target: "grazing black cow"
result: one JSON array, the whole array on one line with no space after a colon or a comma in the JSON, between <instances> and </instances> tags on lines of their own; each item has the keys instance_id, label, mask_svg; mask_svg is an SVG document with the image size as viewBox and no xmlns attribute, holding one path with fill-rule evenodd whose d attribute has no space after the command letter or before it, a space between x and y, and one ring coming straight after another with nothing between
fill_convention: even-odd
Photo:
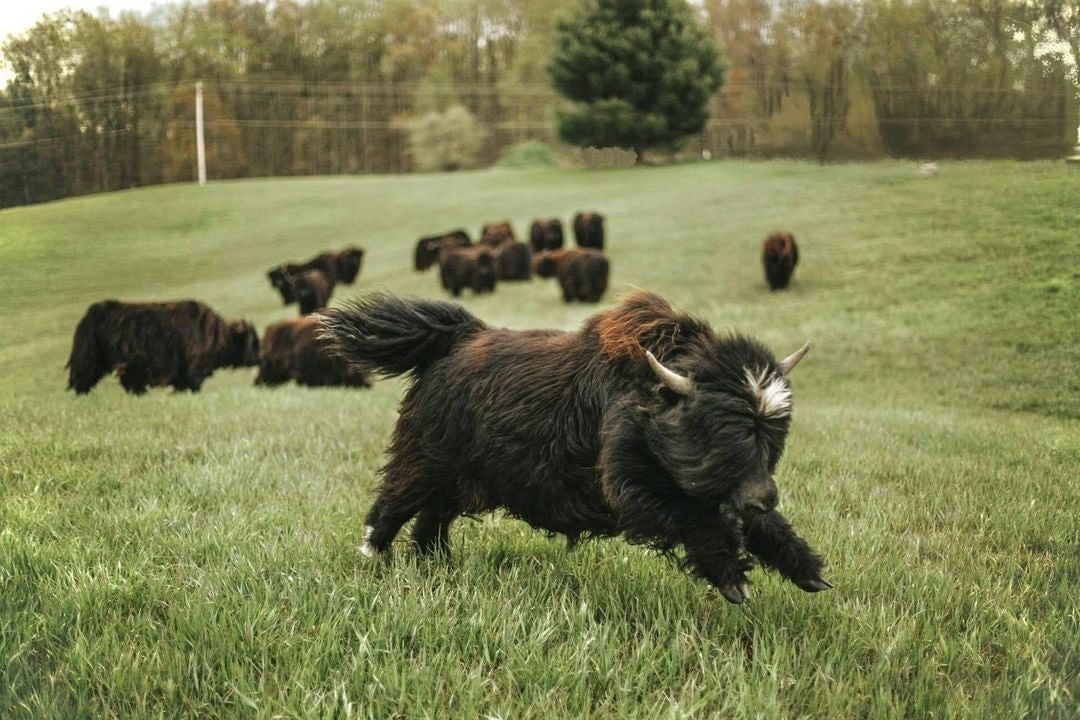
<instances>
[{"instance_id":1,"label":"grazing black cow","mask_svg":"<svg viewBox=\"0 0 1080 720\"><path fill-rule=\"evenodd\" d=\"M775 232L767 237L763 245L763 262L766 278L771 290L785 289L789 284L791 276L798 261L798 250L793 234L789 232Z\"/></svg>"},{"instance_id":2,"label":"grazing black cow","mask_svg":"<svg viewBox=\"0 0 1080 720\"><path fill-rule=\"evenodd\" d=\"M605 245L604 218L603 214L592 212L578 212L573 219L573 226L576 243L580 248L591 248L602 251Z\"/></svg>"},{"instance_id":3,"label":"grazing black cow","mask_svg":"<svg viewBox=\"0 0 1080 720\"><path fill-rule=\"evenodd\" d=\"M446 234L423 237L418 240L416 247L414 259L414 268L418 271L425 271L438 261L439 252L445 248L470 246L472 243L467 233L460 229Z\"/></svg>"},{"instance_id":4,"label":"grazing black cow","mask_svg":"<svg viewBox=\"0 0 1080 720\"><path fill-rule=\"evenodd\" d=\"M498 279L510 281L531 280L531 272L532 252L526 243L513 241L496 246L493 251L495 255Z\"/></svg>"},{"instance_id":5,"label":"grazing black cow","mask_svg":"<svg viewBox=\"0 0 1080 720\"><path fill-rule=\"evenodd\" d=\"M600 252L589 249L564 249L535 254L533 260L533 271L539 276L544 278L557 277L561 288L564 301L598 302L607 289L610 266L608 259Z\"/></svg>"},{"instance_id":6,"label":"grazing black cow","mask_svg":"<svg viewBox=\"0 0 1080 720\"><path fill-rule=\"evenodd\" d=\"M78 324L75 332L73 346L67 365L69 372L68 388L79 394L88 393L105 375L115 370L124 389L131 394L143 394L148 387L170 385L175 389L196 392L216 368L254 365L258 362L259 342L255 328L245 321L228 322L203 303L192 300L163 303L125 303L114 300L93 303Z\"/></svg>"},{"instance_id":7,"label":"grazing black cow","mask_svg":"<svg viewBox=\"0 0 1080 720\"><path fill-rule=\"evenodd\" d=\"M494 291L497 278L494 255L489 247L482 246L447 248L441 251L439 257L441 285L455 297L459 297L463 289L468 288L475 294Z\"/></svg>"},{"instance_id":8,"label":"grazing black cow","mask_svg":"<svg viewBox=\"0 0 1080 720\"><path fill-rule=\"evenodd\" d=\"M485 224L481 229L480 244L482 244L494 247L506 242L511 242L517 240L511 225L507 220L502 222Z\"/></svg>"},{"instance_id":9,"label":"grazing black cow","mask_svg":"<svg viewBox=\"0 0 1080 720\"><path fill-rule=\"evenodd\" d=\"M534 252L541 252L545 250L556 250L562 248L564 243L563 227L561 221L557 218L535 220L530 227L530 242Z\"/></svg>"},{"instance_id":10,"label":"grazing black cow","mask_svg":"<svg viewBox=\"0 0 1080 720\"><path fill-rule=\"evenodd\" d=\"M326 307L335 287L334 280L319 270L307 270L291 277L294 291L301 315L306 315Z\"/></svg>"},{"instance_id":11,"label":"grazing black cow","mask_svg":"<svg viewBox=\"0 0 1080 720\"><path fill-rule=\"evenodd\" d=\"M259 371L255 385L275 386L293 380L299 385L316 386L371 387L367 374L332 351L327 341L321 337L321 321L319 315L309 315L273 323L267 327L263 337L259 362Z\"/></svg>"},{"instance_id":12,"label":"grazing black cow","mask_svg":"<svg viewBox=\"0 0 1080 720\"><path fill-rule=\"evenodd\" d=\"M352 284L358 275L362 265L365 250L351 246L337 252L324 252L301 264L286 263L271 269L267 275L272 285L282 297L283 303L287 305L297 301L293 284L294 277L310 270L317 270L323 273L330 281L332 285L338 283Z\"/></svg>"},{"instance_id":13,"label":"grazing black cow","mask_svg":"<svg viewBox=\"0 0 1080 720\"><path fill-rule=\"evenodd\" d=\"M410 375L412 382L403 400L377 498L365 521L363 555L386 554L403 524L416 516L413 537L421 553L449 552L449 527L457 516L501 509L537 528L571 539L618 535L666 553L685 548L686 564L735 604L746 599L747 572L755 558L810 592L832 587L821 578L822 561L776 509L779 494L773 478L791 425L791 388L787 377L809 347L779 361L761 343L742 335L717 336L708 325L674 309L657 295L639 291L625 298L617 308L592 316L578 332L515 331L487 326L458 304L402 299L381 293L365 296L327 314L323 324L341 352L353 362L385 376Z\"/></svg>"}]
</instances>

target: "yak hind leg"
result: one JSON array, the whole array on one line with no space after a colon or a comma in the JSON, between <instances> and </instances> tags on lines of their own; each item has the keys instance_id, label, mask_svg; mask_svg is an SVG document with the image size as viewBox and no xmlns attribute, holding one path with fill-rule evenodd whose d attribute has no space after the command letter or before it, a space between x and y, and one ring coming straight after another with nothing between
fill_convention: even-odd
<instances>
[{"instance_id":1,"label":"yak hind leg","mask_svg":"<svg viewBox=\"0 0 1080 720\"><path fill-rule=\"evenodd\" d=\"M459 507L440 498L433 498L419 512L412 533L413 539L420 553L424 555L438 554L450 558L450 541L449 534L450 526L459 513Z\"/></svg>"},{"instance_id":2,"label":"yak hind leg","mask_svg":"<svg viewBox=\"0 0 1080 720\"><path fill-rule=\"evenodd\" d=\"M388 468L378 497L365 519L364 528L364 539L360 549L361 554L367 557L387 554L394 539L404 524L423 509L428 502L430 493L412 483L401 482L396 472Z\"/></svg>"}]
</instances>

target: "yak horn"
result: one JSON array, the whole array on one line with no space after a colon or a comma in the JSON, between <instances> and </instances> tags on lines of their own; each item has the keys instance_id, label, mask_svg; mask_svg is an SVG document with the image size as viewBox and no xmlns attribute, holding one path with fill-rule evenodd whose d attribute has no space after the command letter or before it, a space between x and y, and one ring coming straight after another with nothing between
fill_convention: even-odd
<instances>
[{"instance_id":1,"label":"yak horn","mask_svg":"<svg viewBox=\"0 0 1080 720\"><path fill-rule=\"evenodd\" d=\"M651 368L661 383L676 393L684 396L689 395L692 391L694 386L692 381L689 377L681 375L669 369L659 362L650 351L646 351L646 355Z\"/></svg>"},{"instance_id":2,"label":"yak horn","mask_svg":"<svg viewBox=\"0 0 1080 720\"><path fill-rule=\"evenodd\" d=\"M787 376L790 372L810 349L810 344L808 341L804 346L780 362L779 367L782 375Z\"/></svg>"}]
</instances>

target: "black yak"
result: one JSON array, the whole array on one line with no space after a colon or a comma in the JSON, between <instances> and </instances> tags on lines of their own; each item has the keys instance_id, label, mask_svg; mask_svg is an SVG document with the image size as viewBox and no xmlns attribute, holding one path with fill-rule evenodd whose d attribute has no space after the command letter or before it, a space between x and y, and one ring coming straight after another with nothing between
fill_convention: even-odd
<instances>
[{"instance_id":1,"label":"black yak","mask_svg":"<svg viewBox=\"0 0 1080 720\"><path fill-rule=\"evenodd\" d=\"M287 305L297 301L292 279L306 271L315 270L321 271L332 283L352 284L358 275L362 265L365 250L351 246L337 252L324 252L301 264L289 263L281 264L268 271L267 276L273 286L282 297L283 303Z\"/></svg>"},{"instance_id":2,"label":"black yak","mask_svg":"<svg viewBox=\"0 0 1080 720\"><path fill-rule=\"evenodd\" d=\"M495 257L498 279L511 281L524 280L530 280L532 273L531 267L532 259L532 252L528 244L516 241L512 241L496 246L493 250Z\"/></svg>"},{"instance_id":3,"label":"black yak","mask_svg":"<svg viewBox=\"0 0 1080 720\"><path fill-rule=\"evenodd\" d=\"M598 250L603 250L605 245L604 224L604 215L594 212L579 212L574 215L573 222L573 229L577 245L582 248L592 248Z\"/></svg>"},{"instance_id":4,"label":"black yak","mask_svg":"<svg viewBox=\"0 0 1080 720\"><path fill-rule=\"evenodd\" d=\"M307 270L291 277L294 291L301 315L306 315L326 307L333 292L335 285L334 280L319 270Z\"/></svg>"},{"instance_id":5,"label":"black yak","mask_svg":"<svg viewBox=\"0 0 1080 720\"><path fill-rule=\"evenodd\" d=\"M414 268L418 271L425 271L438 261L439 252L445 248L470 246L472 243L467 233L460 229L449 233L438 235L423 237L418 240L415 251L414 262Z\"/></svg>"},{"instance_id":6,"label":"black yak","mask_svg":"<svg viewBox=\"0 0 1080 720\"><path fill-rule=\"evenodd\" d=\"M508 221L501 221L501 222L485 224L482 228L479 243L490 246L497 246L505 242L509 242L517 240L511 225Z\"/></svg>"},{"instance_id":7,"label":"black yak","mask_svg":"<svg viewBox=\"0 0 1080 720\"><path fill-rule=\"evenodd\" d=\"M556 250L562 248L564 243L563 227L561 221L557 218L535 220L530 227L530 242L534 252L541 252L545 250Z\"/></svg>"},{"instance_id":8,"label":"black yak","mask_svg":"<svg viewBox=\"0 0 1080 720\"><path fill-rule=\"evenodd\" d=\"M791 390L787 377L809 346L780 361L757 341L741 335L717 336L708 325L678 311L656 295L639 290L615 308L590 317L579 332L517 331L490 327L456 304L369 294L327 314L322 323L340 352L355 364L385 376L411 375L412 382L402 401L378 495L365 520L363 555L386 554L403 524L416 516L412 536L421 553L449 552L449 527L457 516L501 509L539 529L567 536L572 544L583 538L618 535L668 554L683 547L687 565L735 604L746 599L747 573L755 559L811 592L831 587L821 576L823 562L777 510L778 490L773 478L791 425Z\"/></svg>"},{"instance_id":9,"label":"black yak","mask_svg":"<svg viewBox=\"0 0 1080 720\"><path fill-rule=\"evenodd\" d=\"M598 302L607 289L610 267L608 259L600 252L589 249L565 249L535 254L533 260L533 271L539 276L544 278L557 277L561 288L564 301Z\"/></svg>"},{"instance_id":10,"label":"black yak","mask_svg":"<svg viewBox=\"0 0 1080 720\"><path fill-rule=\"evenodd\" d=\"M258 374L254 384L272 386L294 380L297 384L311 386L330 386L371 387L366 373L350 364L330 349L326 340L320 336L321 323L319 315L308 315L274 323L267 327L262 340Z\"/></svg>"},{"instance_id":11,"label":"black yak","mask_svg":"<svg viewBox=\"0 0 1080 720\"><path fill-rule=\"evenodd\" d=\"M216 368L256 365L259 358L259 341L255 328L245 321L228 322L203 303L192 300L163 303L130 303L108 300L92 304L77 325L71 354L67 364L69 371L68 388L79 394L88 393L105 375L115 370L125 390L133 394L143 394L148 387L170 385L175 389L196 392Z\"/></svg>"},{"instance_id":12,"label":"black yak","mask_svg":"<svg viewBox=\"0 0 1080 720\"><path fill-rule=\"evenodd\" d=\"M490 248L482 246L450 248L441 250L439 257L441 285L457 298L465 288L469 288L476 294L494 291L497 275L495 256Z\"/></svg>"},{"instance_id":13,"label":"black yak","mask_svg":"<svg viewBox=\"0 0 1080 720\"><path fill-rule=\"evenodd\" d=\"M763 245L763 262L766 278L771 290L783 289L788 286L791 276L798 261L798 251L793 234L789 232L775 232L767 237Z\"/></svg>"}]
</instances>

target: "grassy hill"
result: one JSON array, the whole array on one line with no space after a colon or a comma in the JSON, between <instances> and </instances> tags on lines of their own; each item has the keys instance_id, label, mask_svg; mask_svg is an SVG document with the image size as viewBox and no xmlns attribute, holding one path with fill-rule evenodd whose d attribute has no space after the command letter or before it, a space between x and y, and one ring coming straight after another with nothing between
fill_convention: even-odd
<instances>
[{"instance_id":1,"label":"grassy hill","mask_svg":"<svg viewBox=\"0 0 1080 720\"><path fill-rule=\"evenodd\" d=\"M906 162L828 167L793 162L735 162L607 171L507 170L452 175L264 180L151 188L0 211L0 717L284 716L399 717L1068 717L1080 694L1080 320L1080 172L1059 163L945 163L938 178L920 180ZM254 388L254 370L218 372L197 396L160 390L132 399L110 377L84 399L65 392L65 363L75 324L90 301L201 298L223 314L265 324L295 311L281 307L263 274L271 264L352 242L369 250L357 287L439 297L437 276L411 272L412 247L418 235L509 217L522 234L533 216L569 215L578 208L606 212L614 277L603 308L632 285L654 290L719 327L747 330L784 355L811 338L815 347L793 378L797 414L778 479L784 511L827 559L835 590L814 597L757 570L751 603L736 608L665 560L612 539L572 551L514 521L496 517L456 523L451 563L417 562L402 542L393 565L364 563L355 551L403 384L392 380L365 391ZM575 327L597 308L561 303L556 285L536 280L463 302L484 320L509 327ZM768 293L759 263L760 240L774 228L791 228L800 243L800 264L789 292Z\"/></svg>"}]
</instances>

